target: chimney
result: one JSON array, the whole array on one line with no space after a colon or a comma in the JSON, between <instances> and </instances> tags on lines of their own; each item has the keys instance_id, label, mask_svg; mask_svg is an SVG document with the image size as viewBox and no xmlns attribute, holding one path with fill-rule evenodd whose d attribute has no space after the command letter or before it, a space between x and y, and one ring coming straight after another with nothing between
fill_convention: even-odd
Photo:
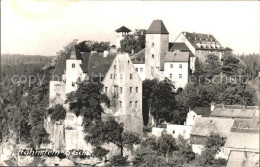
<instances>
[{"instance_id":1,"label":"chimney","mask_svg":"<svg viewBox=\"0 0 260 167\"><path fill-rule=\"evenodd\" d=\"M133 48L131 51L132 55L133 54L135 53Z\"/></svg>"},{"instance_id":2,"label":"chimney","mask_svg":"<svg viewBox=\"0 0 260 167\"><path fill-rule=\"evenodd\" d=\"M215 103L213 101L211 104L211 113L215 108Z\"/></svg>"},{"instance_id":3,"label":"chimney","mask_svg":"<svg viewBox=\"0 0 260 167\"><path fill-rule=\"evenodd\" d=\"M186 32L183 32L184 36L186 36Z\"/></svg>"}]
</instances>

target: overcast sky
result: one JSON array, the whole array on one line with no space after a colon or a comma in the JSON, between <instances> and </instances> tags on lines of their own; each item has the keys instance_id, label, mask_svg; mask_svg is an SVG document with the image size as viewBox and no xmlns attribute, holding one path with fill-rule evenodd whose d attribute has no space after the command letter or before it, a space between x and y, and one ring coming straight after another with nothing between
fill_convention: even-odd
<instances>
[{"instance_id":1,"label":"overcast sky","mask_svg":"<svg viewBox=\"0 0 260 167\"><path fill-rule=\"evenodd\" d=\"M1 28L2 54L7 53L54 55L67 43L74 39L85 40L110 41L113 45L115 42L115 34L114 30L124 25L132 30L137 29L148 29L153 19L162 19L170 34L170 42L174 41L177 36L183 31L211 34L215 36L224 47L231 47L235 53L259 53L260 9L260 2L226 2L214 1L216 2L166 1L162 2L156 1L127 1L123 2L113 1L98 1L100 2L75 0L67 1L48 1L40 0L36 1L28 0L13 0L11 1L3 0L1 6Z\"/></svg>"}]
</instances>

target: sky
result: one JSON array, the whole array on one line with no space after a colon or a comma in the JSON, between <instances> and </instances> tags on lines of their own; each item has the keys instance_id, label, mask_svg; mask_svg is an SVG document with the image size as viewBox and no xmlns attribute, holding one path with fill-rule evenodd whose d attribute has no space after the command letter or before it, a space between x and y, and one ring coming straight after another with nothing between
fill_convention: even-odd
<instances>
[{"instance_id":1,"label":"sky","mask_svg":"<svg viewBox=\"0 0 260 167\"><path fill-rule=\"evenodd\" d=\"M260 29L260 2L254 1L249 2L241 1L221 1L160 1L101 1L59 0L55 1L45 0L2 0L1 5L1 54L21 54L53 56L67 44L74 39L83 40L110 41L112 46L115 42L115 30L123 25L132 30L139 29L148 29L152 21L156 19L162 19L165 25L170 34L170 42L174 41L182 31L210 34L214 35L223 46L232 48L234 52L240 54L259 53Z\"/></svg>"}]
</instances>

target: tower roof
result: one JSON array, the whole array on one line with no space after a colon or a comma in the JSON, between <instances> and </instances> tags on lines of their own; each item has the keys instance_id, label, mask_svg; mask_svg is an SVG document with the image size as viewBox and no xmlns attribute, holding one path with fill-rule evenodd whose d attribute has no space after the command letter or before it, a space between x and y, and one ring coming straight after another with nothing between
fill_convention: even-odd
<instances>
[{"instance_id":1,"label":"tower roof","mask_svg":"<svg viewBox=\"0 0 260 167\"><path fill-rule=\"evenodd\" d=\"M162 20L153 20L153 21L148 30L147 29L147 34L169 34L169 33L166 28Z\"/></svg>"},{"instance_id":2,"label":"tower roof","mask_svg":"<svg viewBox=\"0 0 260 167\"><path fill-rule=\"evenodd\" d=\"M72 48L72 49L69 59L77 59L76 56L76 49L74 45Z\"/></svg>"},{"instance_id":3,"label":"tower roof","mask_svg":"<svg viewBox=\"0 0 260 167\"><path fill-rule=\"evenodd\" d=\"M131 30L124 26L121 27L114 31L119 32L131 32Z\"/></svg>"}]
</instances>

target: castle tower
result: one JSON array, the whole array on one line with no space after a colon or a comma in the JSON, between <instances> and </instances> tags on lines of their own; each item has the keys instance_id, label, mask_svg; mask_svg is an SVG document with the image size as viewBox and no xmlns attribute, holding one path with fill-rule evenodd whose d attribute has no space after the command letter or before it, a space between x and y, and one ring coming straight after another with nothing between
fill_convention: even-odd
<instances>
[{"instance_id":1,"label":"castle tower","mask_svg":"<svg viewBox=\"0 0 260 167\"><path fill-rule=\"evenodd\" d=\"M166 28L162 20L154 20L147 31L146 36L145 60L146 74L146 78L148 79L152 79L156 78L158 79L162 79L163 77L164 59L168 51L169 39L169 33Z\"/></svg>"},{"instance_id":2,"label":"castle tower","mask_svg":"<svg viewBox=\"0 0 260 167\"><path fill-rule=\"evenodd\" d=\"M127 35L128 35L129 32L131 32L131 30L124 26L120 27L119 29L115 30L116 34L116 49L120 48L121 46L120 41Z\"/></svg>"},{"instance_id":3,"label":"castle tower","mask_svg":"<svg viewBox=\"0 0 260 167\"><path fill-rule=\"evenodd\" d=\"M69 57L66 61L66 74L65 72L66 80L66 94L71 92L77 90L77 82L83 78L83 73L82 69L80 65L82 64L82 58L79 52L78 53L74 45L74 47L72 49L71 53Z\"/></svg>"}]
</instances>

